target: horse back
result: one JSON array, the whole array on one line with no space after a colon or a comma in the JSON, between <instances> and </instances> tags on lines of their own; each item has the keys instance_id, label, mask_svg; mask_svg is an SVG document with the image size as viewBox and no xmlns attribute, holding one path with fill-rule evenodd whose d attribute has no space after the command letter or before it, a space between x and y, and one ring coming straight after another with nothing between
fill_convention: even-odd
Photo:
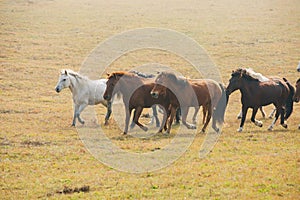
<instances>
[{"instance_id":1,"label":"horse back","mask_svg":"<svg viewBox=\"0 0 300 200\"><path fill-rule=\"evenodd\" d=\"M190 82L194 90L198 100L199 105L207 104L211 103L212 105L216 105L219 99L221 98L222 94L222 90L219 84L215 81L211 79L194 79Z\"/></svg>"}]
</instances>

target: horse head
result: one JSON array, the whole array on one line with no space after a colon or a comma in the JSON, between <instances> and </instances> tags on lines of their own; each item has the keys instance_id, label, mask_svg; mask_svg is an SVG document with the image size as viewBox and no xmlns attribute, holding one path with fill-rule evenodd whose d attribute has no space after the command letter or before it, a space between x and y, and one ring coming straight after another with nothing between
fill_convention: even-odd
<instances>
[{"instance_id":1,"label":"horse head","mask_svg":"<svg viewBox=\"0 0 300 200\"><path fill-rule=\"evenodd\" d=\"M111 74L106 74L108 75L108 79L106 83L106 89L104 93L103 98L108 101L110 101L114 93L114 91L116 88L117 83L124 73L120 72L115 72Z\"/></svg>"},{"instance_id":2,"label":"horse head","mask_svg":"<svg viewBox=\"0 0 300 200\"><path fill-rule=\"evenodd\" d=\"M160 97L158 96L161 95L165 96L166 94L167 88L164 86L160 84L158 84L156 83L150 93L152 97L156 98Z\"/></svg>"},{"instance_id":3,"label":"horse head","mask_svg":"<svg viewBox=\"0 0 300 200\"><path fill-rule=\"evenodd\" d=\"M70 87L71 83L70 76L69 78L68 70L62 70L60 74L58 82L55 88L55 90L58 94L62 89L69 87Z\"/></svg>"},{"instance_id":4,"label":"horse head","mask_svg":"<svg viewBox=\"0 0 300 200\"><path fill-rule=\"evenodd\" d=\"M300 78L299 78L296 83L296 91L293 97L293 99L295 102L299 102L300 98Z\"/></svg>"},{"instance_id":5,"label":"horse head","mask_svg":"<svg viewBox=\"0 0 300 200\"><path fill-rule=\"evenodd\" d=\"M239 89L240 89L241 85L241 80L243 77L243 76L246 72L246 70L244 69L238 68L240 69L234 70L232 72L231 77L229 81L229 85L227 86L226 91L227 96L228 96L233 92Z\"/></svg>"}]
</instances>

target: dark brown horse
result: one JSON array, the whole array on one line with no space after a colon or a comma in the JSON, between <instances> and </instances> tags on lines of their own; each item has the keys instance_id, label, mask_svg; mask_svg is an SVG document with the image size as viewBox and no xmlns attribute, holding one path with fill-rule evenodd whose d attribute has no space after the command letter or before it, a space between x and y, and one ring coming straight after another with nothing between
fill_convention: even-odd
<instances>
[{"instance_id":1,"label":"dark brown horse","mask_svg":"<svg viewBox=\"0 0 300 200\"><path fill-rule=\"evenodd\" d=\"M123 96L123 100L125 107L126 114L124 134L127 134L128 131L129 121L133 108L134 110L135 108L133 120L135 124L145 131L149 129L138 121L141 114L144 108L149 108L157 104L162 106L165 111L169 109L169 103L164 96L160 96L156 99L152 97L150 93L154 85L154 79L144 78L132 73L124 72L115 72L110 74L108 78L106 91L103 96L105 100L110 100L115 93L120 92ZM165 112L163 121L161 125L160 129L161 131L164 125L165 125L165 121L167 117Z\"/></svg>"},{"instance_id":2,"label":"dark brown horse","mask_svg":"<svg viewBox=\"0 0 300 200\"><path fill-rule=\"evenodd\" d=\"M263 123L255 119L255 116L257 112L259 107L264 106L271 104L275 104L276 110L275 118L268 130L272 130L280 114L281 118L280 124L285 128L288 126L283 121L288 118L292 112L293 107L292 100L294 89L286 79L279 79L273 78L268 81L261 82L256 78L255 78L245 69L238 69L233 71L231 75L231 79L229 80L229 84L226 91L228 96L233 92L239 89L241 93L242 111L242 117L240 125L238 131L242 132L248 108L252 108L253 110L251 120L256 126L262 127Z\"/></svg>"},{"instance_id":3,"label":"dark brown horse","mask_svg":"<svg viewBox=\"0 0 300 200\"><path fill-rule=\"evenodd\" d=\"M189 107L195 107L197 111L202 105L206 111L207 109L207 115L206 120L202 129L202 132L205 132L207 126L212 116L213 120L212 126L215 131L219 132L219 128L217 128L216 123L219 122L223 122L226 105L226 95L224 87L220 84L213 80L207 79L193 79L191 80L183 78L177 77L174 73L163 72L158 75L155 81L156 85L154 87L151 92L152 96L155 97L168 94L170 98L170 102L171 106L170 111L170 119L167 132L170 132L171 127L175 114L176 109L180 107L182 114L182 122L187 128L195 130L196 126L188 123L186 121L187 116Z\"/></svg>"}]
</instances>

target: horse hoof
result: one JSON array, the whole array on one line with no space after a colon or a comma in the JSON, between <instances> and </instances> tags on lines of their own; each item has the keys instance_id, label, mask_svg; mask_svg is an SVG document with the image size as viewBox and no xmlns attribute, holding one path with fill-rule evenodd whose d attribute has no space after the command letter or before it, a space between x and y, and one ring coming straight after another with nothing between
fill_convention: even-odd
<instances>
[{"instance_id":1,"label":"horse hoof","mask_svg":"<svg viewBox=\"0 0 300 200\"><path fill-rule=\"evenodd\" d=\"M260 121L255 121L255 125L259 127L262 127L263 125L264 124Z\"/></svg>"},{"instance_id":2,"label":"horse hoof","mask_svg":"<svg viewBox=\"0 0 300 200\"><path fill-rule=\"evenodd\" d=\"M127 135L127 132L123 132L123 135Z\"/></svg>"},{"instance_id":3,"label":"horse hoof","mask_svg":"<svg viewBox=\"0 0 300 200\"><path fill-rule=\"evenodd\" d=\"M238 115L237 119L241 119L243 117L239 116Z\"/></svg>"},{"instance_id":4,"label":"horse hoof","mask_svg":"<svg viewBox=\"0 0 300 200\"><path fill-rule=\"evenodd\" d=\"M202 128L201 133L205 133L205 129L203 129Z\"/></svg>"},{"instance_id":5,"label":"horse hoof","mask_svg":"<svg viewBox=\"0 0 300 200\"><path fill-rule=\"evenodd\" d=\"M237 132L242 132L243 130L243 128L241 127L237 129Z\"/></svg>"},{"instance_id":6,"label":"horse hoof","mask_svg":"<svg viewBox=\"0 0 300 200\"><path fill-rule=\"evenodd\" d=\"M215 133L219 133L220 131L220 129L219 128L215 128L213 129L217 132Z\"/></svg>"},{"instance_id":7,"label":"horse hoof","mask_svg":"<svg viewBox=\"0 0 300 200\"><path fill-rule=\"evenodd\" d=\"M194 125L189 125L189 127L187 128L192 129L196 129L196 126Z\"/></svg>"},{"instance_id":8,"label":"horse hoof","mask_svg":"<svg viewBox=\"0 0 300 200\"><path fill-rule=\"evenodd\" d=\"M147 131L148 131L148 128L146 127L142 127L142 130Z\"/></svg>"},{"instance_id":9,"label":"horse hoof","mask_svg":"<svg viewBox=\"0 0 300 200\"><path fill-rule=\"evenodd\" d=\"M272 131L273 129L273 127L269 127L268 130L268 131Z\"/></svg>"},{"instance_id":10,"label":"horse hoof","mask_svg":"<svg viewBox=\"0 0 300 200\"><path fill-rule=\"evenodd\" d=\"M283 127L287 129L288 127L288 125L286 124L282 124L282 128Z\"/></svg>"}]
</instances>

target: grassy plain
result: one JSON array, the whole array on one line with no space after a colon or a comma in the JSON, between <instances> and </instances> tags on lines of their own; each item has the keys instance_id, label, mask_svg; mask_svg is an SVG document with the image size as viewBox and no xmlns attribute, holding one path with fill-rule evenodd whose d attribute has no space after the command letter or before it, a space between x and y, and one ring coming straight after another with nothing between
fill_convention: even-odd
<instances>
[{"instance_id":1,"label":"grassy plain","mask_svg":"<svg viewBox=\"0 0 300 200\"><path fill-rule=\"evenodd\" d=\"M249 67L266 75L276 75L285 77L293 83L300 77L295 69L300 59L300 24L300 2L296 0L241 1L237 0L203 1L190 0L186 1L139 1L119 0L115 1L91 0L86 1L66 0L33 0L23 1L19 0L5 1L1 0L0 5L1 36L0 51L0 150L0 195L1 199L141 199L297 199L300 195L300 179L299 175L300 159L300 137L297 127L300 122L300 104L294 106L295 111L288 122L289 128L286 130L277 124L272 132L267 131L267 125L271 123L271 119L263 119L264 127L259 129L247 120L243 133L236 132L240 122L235 118L241 107L238 92L233 94L228 105L223 132L212 152L204 160L198 157L200 147L205 135L199 133L190 147L175 163L158 171L140 174L133 174L117 171L103 164L93 157L84 146L75 128L70 127L72 118L72 104L70 92L66 90L57 95L54 89L60 68L79 70L84 59L99 43L114 35L130 29L148 27L158 27L176 30L194 39L206 50L220 70L224 83L227 84L232 70L238 67ZM194 77L195 73L187 62L174 55L160 51L142 50L122 56L111 65L108 72L116 69L123 70L151 62L161 63L172 67L187 76ZM114 143L129 151L144 152L159 148L170 142L173 136L158 136L148 139L120 136L121 130L112 119L110 125L103 128ZM90 191L86 193L59 194L65 187L72 188L90 186ZM96 112L102 126L106 108L97 105ZM93 126L93 122L87 121L88 128ZM273 106L265 108L268 114Z\"/></svg>"}]
</instances>

